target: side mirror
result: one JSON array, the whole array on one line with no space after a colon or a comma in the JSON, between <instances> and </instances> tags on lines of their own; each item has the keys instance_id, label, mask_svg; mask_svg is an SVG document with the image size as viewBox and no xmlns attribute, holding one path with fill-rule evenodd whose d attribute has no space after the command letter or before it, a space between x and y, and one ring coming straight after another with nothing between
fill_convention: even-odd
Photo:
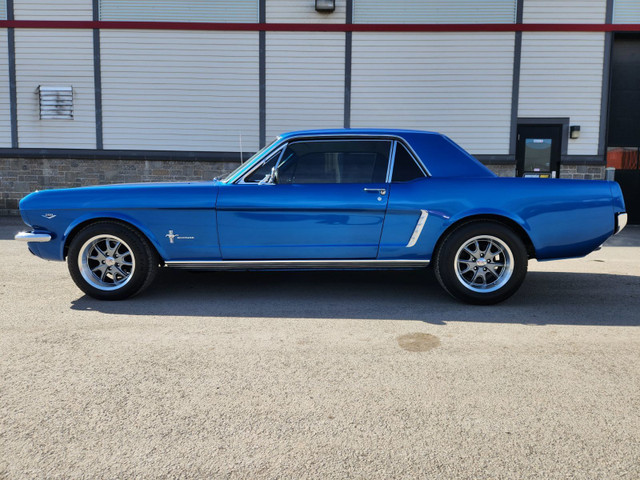
<instances>
[{"instance_id":1,"label":"side mirror","mask_svg":"<svg viewBox=\"0 0 640 480\"><path fill-rule=\"evenodd\" d=\"M274 185L278 183L277 180L277 171L275 167L274 166L271 170L270 174L266 175L259 183L259 185Z\"/></svg>"}]
</instances>

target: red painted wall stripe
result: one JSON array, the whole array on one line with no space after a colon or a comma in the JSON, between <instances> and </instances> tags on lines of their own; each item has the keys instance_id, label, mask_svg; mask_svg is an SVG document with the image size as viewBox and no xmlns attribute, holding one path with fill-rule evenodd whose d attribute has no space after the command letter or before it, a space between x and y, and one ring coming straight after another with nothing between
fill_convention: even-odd
<instances>
[{"instance_id":1,"label":"red painted wall stripe","mask_svg":"<svg viewBox=\"0 0 640 480\"><path fill-rule=\"evenodd\" d=\"M138 29L161 30L222 31L257 31L280 32L519 32L640 32L640 24L542 24L538 23L504 24L328 24L306 23L207 23L185 22L151 22L129 21L71 21L5 20L0 22L0 28L33 28L56 29Z\"/></svg>"}]
</instances>

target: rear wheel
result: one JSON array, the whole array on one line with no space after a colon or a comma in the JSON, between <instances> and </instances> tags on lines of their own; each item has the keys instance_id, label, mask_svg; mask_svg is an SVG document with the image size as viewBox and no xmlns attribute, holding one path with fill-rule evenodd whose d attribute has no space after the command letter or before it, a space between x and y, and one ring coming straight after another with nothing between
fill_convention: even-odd
<instances>
[{"instance_id":1,"label":"rear wheel","mask_svg":"<svg viewBox=\"0 0 640 480\"><path fill-rule=\"evenodd\" d=\"M69 247L67 262L72 279L81 290L92 297L103 300L119 300L128 298L141 292L151 283L158 269L158 256L145 238L135 230L123 224L103 221L92 224L82 229L73 239Z\"/></svg>"},{"instance_id":2,"label":"rear wheel","mask_svg":"<svg viewBox=\"0 0 640 480\"><path fill-rule=\"evenodd\" d=\"M435 270L438 280L445 290L453 296L465 302L476 304L495 304L508 298L516 292L526 276L528 261L527 250L521 238L509 228L499 223L479 221L465 224L451 232L444 240L435 255Z\"/></svg>"}]
</instances>

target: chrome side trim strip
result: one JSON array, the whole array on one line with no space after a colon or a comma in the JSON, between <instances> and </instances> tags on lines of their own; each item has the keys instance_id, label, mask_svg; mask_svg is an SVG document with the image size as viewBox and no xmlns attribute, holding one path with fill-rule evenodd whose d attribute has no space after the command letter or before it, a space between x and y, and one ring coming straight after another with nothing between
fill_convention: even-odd
<instances>
[{"instance_id":1,"label":"chrome side trim strip","mask_svg":"<svg viewBox=\"0 0 640 480\"><path fill-rule=\"evenodd\" d=\"M51 235L46 233L23 232L19 232L19 233L15 235L14 239L18 241L31 242L40 243L49 242L51 239Z\"/></svg>"},{"instance_id":2,"label":"chrome side trim strip","mask_svg":"<svg viewBox=\"0 0 640 480\"><path fill-rule=\"evenodd\" d=\"M165 265L172 268L193 269L226 270L257 270L280 269L358 269L413 268L425 267L429 265L429 260L235 260L231 261L217 260L215 261L166 261Z\"/></svg>"},{"instance_id":3,"label":"chrome side trim strip","mask_svg":"<svg viewBox=\"0 0 640 480\"><path fill-rule=\"evenodd\" d=\"M628 220L628 214L625 212L621 212L616 214L616 228L614 234L614 235L619 233L626 227Z\"/></svg>"},{"instance_id":4,"label":"chrome side trim strip","mask_svg":"<svg viewBox=\"0 0 640 480\"><path fill-rule=\"evenodd\" d=\"M426 210L422 210L413 233L408 242L405 248L410 248L414 246L417 242L421 234L425 224L428 217L428 213Z\"/></svg>"}]
</instances>

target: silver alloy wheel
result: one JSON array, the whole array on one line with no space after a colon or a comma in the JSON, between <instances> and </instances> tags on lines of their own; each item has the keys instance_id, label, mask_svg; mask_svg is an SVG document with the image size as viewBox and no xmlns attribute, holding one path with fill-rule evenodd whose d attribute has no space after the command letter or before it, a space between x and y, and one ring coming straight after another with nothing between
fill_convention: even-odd
<instances>
[{"instance_id":1,"label":"silver alloy wheel","mask_svg":"<svg viewBox=\"0 0 640 480\"><path fill-rule=\"evenodd\" d=\"M117 290L127 284L132 277L135 270L135 258L129 245L121 239L113 235L102 234L93 237L86 241L80 249L78 256L78 267L83 278L94 288L105 291Z\"/></svg>"},{"instance_id":2,"label":"silver alloy wheel","mask_svg":"<svg viewBox=\"0 0 640 480\"><path fill-rule=\"evenodd\" d=\"M512 276L514 268L514 259L511 251L505 242L493 236L482 235L471 238L463 243L455 255L454 266L457 277L463 286L472 291L482 293L489 293L497 290L504 286Z\"/></svg>"}]
</instances>

